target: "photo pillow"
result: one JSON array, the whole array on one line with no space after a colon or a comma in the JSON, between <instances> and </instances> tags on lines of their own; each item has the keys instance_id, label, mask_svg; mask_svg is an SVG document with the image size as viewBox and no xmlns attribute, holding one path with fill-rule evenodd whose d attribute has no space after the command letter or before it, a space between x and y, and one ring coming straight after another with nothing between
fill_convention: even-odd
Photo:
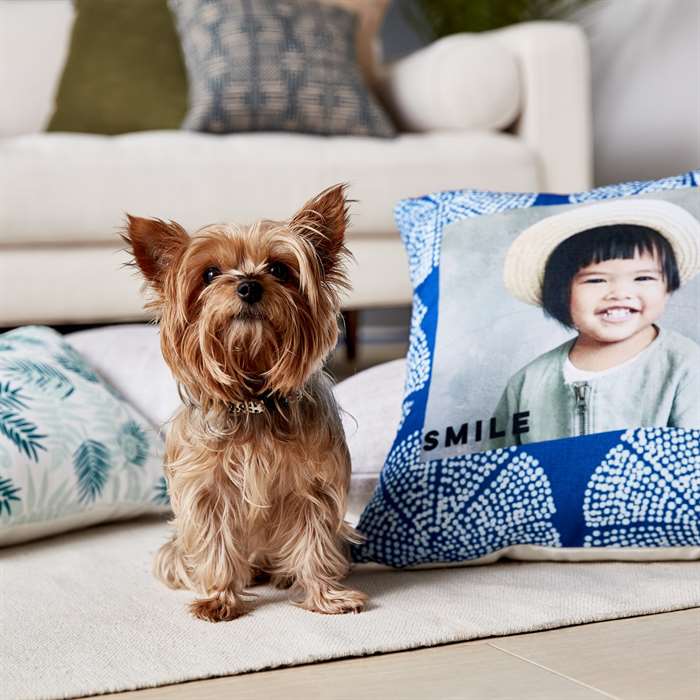
<instances>
[{"instance_id":1,"label":"photo pillow","mask_svg":"<svg viewBox=\"0 0 700 700\"><path fill-rule=\"evenodd\" d=\"M354 560L399 567L489 561L505 556L529 559L700 559L700 198L700 171L659 181L630 183L569 195L453 191L403 201L396 207L396 218L408 253L414 298L402 417L375 491L357 526L368 539L353 549Z\"/></svg>"},{"instance_id":2,"label":"photo pillow","mask_svg":"<svg viewBox=\"0 0 700 700\"><path fill-rule=\"evenodd\" d=\"M106 521L169 511L169 502L162 470L162 439L143 417L125 401L119 393L104 381L60 335L48 327L30 327L16 329L0 335L0 546L14 544Z\"/></svg>"}]
</instances>

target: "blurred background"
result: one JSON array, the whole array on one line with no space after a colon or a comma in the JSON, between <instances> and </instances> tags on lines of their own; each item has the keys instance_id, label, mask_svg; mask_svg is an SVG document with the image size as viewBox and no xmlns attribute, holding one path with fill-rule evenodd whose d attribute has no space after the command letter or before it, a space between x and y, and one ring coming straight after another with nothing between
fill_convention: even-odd
<instances>
[{"instance_id":1,"label":"blurred background","mask_svg":"<svg viewBox=\"0 0 700 700\"><path fill-rule=\"evenodd\" d=\"M269 43L259 51L256 22L274 22L275 3L143 0L0 0L0 307L0 329L40 322L67 331L99 325L147 320L137 279L124 273L117 233L126 211L176 220L192 230L209 221L251 221L261 217L283 218L320 189L338 180L349 182L355 203L348 240L355 257L352 295L345 301L343 352L338 355L340 376L406 353L411 297L405 254L392 216L397 200L445 189L570 192L616 182L662 178L700 167L700 2L696 0L321 0L357 15L358 66L351 63L323 77L324 60L335 61L344 38L342 12L327 17L340 22L326 37L336 42L325 60L299 21L293 57L263 54L290 48ZM266 90L258 64L212 54L207 35L223 27L211 18L240 5L252 14L236 37L245 59L258 55L269 77L280 65L293 67L269 78L279 121L256 121L256 114L239 115ZM181 124L189 93L215 105L203 86L240 80L238 112L193 119L192 104L186 121ZM335 111L335 124L308 122L321 112L315 104L305 114L295 100L302 83L322 106L340 99L340 82L358 109L349 115ZM26 269L33 269L33 284L27 284Z\"/></svg>"}]
</instances>

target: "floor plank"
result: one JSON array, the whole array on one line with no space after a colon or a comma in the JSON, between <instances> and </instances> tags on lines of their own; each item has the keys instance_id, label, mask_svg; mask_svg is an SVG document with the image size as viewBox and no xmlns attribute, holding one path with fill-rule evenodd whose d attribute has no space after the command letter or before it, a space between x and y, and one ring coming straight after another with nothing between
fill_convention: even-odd
<instances>
[{"instance_id":1,"label":"floor plank","mask_svg":"<svg viewBox=\"0 0 700 700\"><path fill-rule=\"evenodd\" d=\"M110 700L217 700L221 698L235 698L239 700L276 700L344 700L352 698L394 698L402 700L528 700L603 700L606 696L480 642L471 642L363 658L345 660L188 683L108 696Z\"/></svg>"},{"instance_id":2,"label":"floor plank","mask_svg":"<svg viewBox=\"0 0 700 700\"><path fill-rule=\"evenodd\" d=\"M590 686L622 700L696 700L700 697L700 609L689 610L560 629L545 632L499 638L487 642L493 647Z\"/></svg>"}]
</instances>

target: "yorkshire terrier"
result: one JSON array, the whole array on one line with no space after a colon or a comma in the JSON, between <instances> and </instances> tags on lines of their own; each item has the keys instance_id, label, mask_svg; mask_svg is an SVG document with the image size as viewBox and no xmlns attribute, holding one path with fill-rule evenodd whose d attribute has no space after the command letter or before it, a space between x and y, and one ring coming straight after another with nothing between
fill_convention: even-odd
<instances>
[{"instance_id":1,"label":"yorkshire terrier","mask_svg":"<svg viewBox=\"0 0 700 700\"><path fill-rule=\"evenodd\" d=\"M190 235L177 223L129 216L123 237L154 298L146 304L159 318L162 353L179 385L183 405L174 418L166 439L165 470L174 516L172 537L156 554L154 573L167 587L193 590L199 597L189 605L193 616L213 622L233 619L247 612L253 597L247 589L266 576L277 588L291 588L293 603L310 611L333 614L362 611L368 596L339 583L349 571L349 544L362 538L344 519L350 475L350 459L337 406L322 364L337 342L339 295L348 284L343 265L348 252L343 242L349 214L344 185L337 185L312 198L288 221L261 220L251 226L209 225Z\"/></svg>"}]
</instances>

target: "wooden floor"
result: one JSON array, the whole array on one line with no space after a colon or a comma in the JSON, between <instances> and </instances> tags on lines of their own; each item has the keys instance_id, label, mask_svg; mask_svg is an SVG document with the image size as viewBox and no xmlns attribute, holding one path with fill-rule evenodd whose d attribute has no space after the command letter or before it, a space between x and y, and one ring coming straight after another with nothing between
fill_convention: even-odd
<instances>
[{"instance_id":1,"label":"wooden floor","mask_svg":"<svg viewBox=\"0 0 700 700\"><path fill-rule=\"evenodd\" d=\"M186 683L108 696L110 700L216 700L226 698L241 700L343 700L348 699L395 700L567 700L611 698L629 700L700 700L700 612L699 608L690 610L598 623L528 634L494 638L403 652L329 662Z\"/></svg>"}]
</instances>

